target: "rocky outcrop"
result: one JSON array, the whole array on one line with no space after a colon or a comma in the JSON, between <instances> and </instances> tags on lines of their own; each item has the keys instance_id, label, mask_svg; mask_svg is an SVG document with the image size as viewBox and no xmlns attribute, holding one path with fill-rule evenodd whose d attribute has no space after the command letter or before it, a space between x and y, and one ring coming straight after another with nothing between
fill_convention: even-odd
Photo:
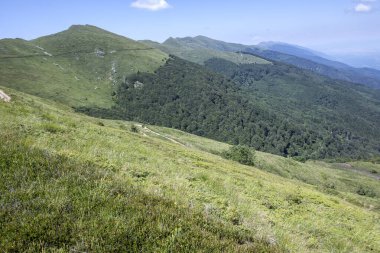
<instances>
[{"instance_id":1,"label":"rocky outcrop","mask_svg":"<svg viewBox=\"0 0 380 253\"><path fill-rule=\"evenodd\" d=\"M6 94L6 93L1 90L0 91L0 100L7 102L10 102L11 98L11 97Z\"/></svg>"}]
</instances>

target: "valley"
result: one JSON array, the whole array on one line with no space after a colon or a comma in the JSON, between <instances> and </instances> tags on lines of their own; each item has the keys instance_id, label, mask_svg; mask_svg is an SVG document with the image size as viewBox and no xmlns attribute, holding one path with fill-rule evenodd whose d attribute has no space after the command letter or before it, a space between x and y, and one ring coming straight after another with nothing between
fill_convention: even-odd
<instances>
[{"instance_id":1,"label":"valley","mask_svg":"<svg viewBox=\"0 0 380 253\"><path fill-rule=\"evenodd\" d=\"M306 53L304 48L279 48L271 44L262 44L261 49L216 40L203 36L167 39L162 43L146 40L133 40L91 25L73 25L64 31L30 40L16 39L0 39L0 231L0 251L5 252L359 252L380 252L380 214L380 92L376 87L376 72L367 86L348 78L338 78L332 66L325 65ZM318 72L304 65L284 60L283 55L293 53L289 58L322 65L334 75Z\"/></svg>"}]
</instances>

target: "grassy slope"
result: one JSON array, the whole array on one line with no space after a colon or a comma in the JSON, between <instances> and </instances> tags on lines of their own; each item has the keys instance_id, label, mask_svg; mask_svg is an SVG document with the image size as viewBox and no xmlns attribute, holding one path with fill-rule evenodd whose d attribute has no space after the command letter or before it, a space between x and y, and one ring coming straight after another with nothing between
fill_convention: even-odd
<instances>
[{"instance_id":1,"label":"grassy slope","mask_svg":"<svg viewBox=\"0 0 380 253\"><path fill-rule=\"evenodd\" d=\"M308 161L304 164L291 159L262 152L256 151L256 162L255 166L260 169L280 176L285 178L292 179L314 186L321 192L331 195L338 196L360 207L369 208L376 211L380 211L380 184L378 179L380 172L380 165L378 164L360 161L345 163L329 163L321 161ZM179 142L188 147L193 148L214 154L219 154L230 147L230 145L223 143L189 134L175 129L153 126L149 128L160 133L164 137L172 139ZM357 192L362 188L368 190L368 194L360 196Z\"/></svg>"},{"instance_id":2,"label":"grassy slope","mask_svg":"<svg viewBox=\"0 0 380 253\"><path fill-rule=\"evenodd\" d=\"M103 107L109 107L113 104L112 93L120 82L124 81L125 77L139 71L146 72L152 72L165 62L167 55L159 50L149 48L143 44L92 26L72 26L68 30L52 35L36 39L32 41L14 40L0 40L0 58L10 56L35 55L34 57L0 59L0 85L13 88L36 95L57 100L72 106L82 106L89 105ZM95 53L96 49L104 52L103 56ZM52 53L52 57L43 52Z\"/></svg>"},{"instance_id":3,"label":"grassy slope","mask_svg":"<svg viewBox=\"0 0 380 253\"><path fill-rule=\"evenodd\" d=\"M31 249L44 247L99 251L115 246L114 250L137 249L146 246L148 251L181 250L181 244L191 252L199 239L204 250L221 246L215 238L220 232L226 240L221 242L235 250L250 246L249 239L251 235L294 252L376 252L380 250L380 244L377 239L380 229L378 209L363 208L359 202L378 201L378 195L372 198L351 194L349 189L340 188L340 180L337 188L338 194L326 193L314 185L268 173L253 167L244 166L203 150L217 152L227 146L212 141L163 128L151 127L154 131L177 138L185 146L174 143L166 138L140 128L139 133L132 133L129 129L131 123L96 119L72 113L71 109L5 88L5 92L12 96L13 103L0 103L2 136L6 135L7 142L2 142L2 148L12 155L23 154L19 160L2 155L1 171L8 176L1 178L1 186L6 194L1 196L0 215L2 244L7 246L32 240ZM258 153L259 166L264 162L293 173L307 172L314 176L324 170L327 177L338 178L342 176L341 172L319 163L307 163L306 165L272 155ZM46 166L40 166L37 158L45 155L54 157ZM366 179L360 182L367 182L378 191L380 182ZM259 240L253 240L255 247L267 247ZM350 194L359 203L353 204L346 200ZM203 219L212 223L207 229L201 225ZM200 233L205 233L210 244L200 239ZM120 245L121 238L126 238L130 245ZM42 167L41 174L33 174L33 169ZM53 231L60 231L68 238L61 238ZM61 160L72 161L71 166L65 165ZM353 181L360 178L355 174L351 174ZM22 145L16 140L21 135ZM22 220L21 225L15 225L17 220ZM62 163L63 169L55 170ZM141 208L134 209L134 204Z\"/></svg>"},{"instance_id":4,"label":"grassy slope","mask_svg":"<svg viewBox=\"0 0 380 253\"><path fill-rule=\"evenodd\" d=\"M206 61L212 58L221 58L233 62L237 64L248 64L252 63L265 64L269 64L270 62L261 58L251 55L242 54L234 52L223 51L219 51L205 45L200 44L192 42L186 43L171 38L166 41L162 44L150 41L141 41L145 44L159 49L169 54L172 54L187 60L200 64L202 64Z\"/></svg>"}]
</instances>

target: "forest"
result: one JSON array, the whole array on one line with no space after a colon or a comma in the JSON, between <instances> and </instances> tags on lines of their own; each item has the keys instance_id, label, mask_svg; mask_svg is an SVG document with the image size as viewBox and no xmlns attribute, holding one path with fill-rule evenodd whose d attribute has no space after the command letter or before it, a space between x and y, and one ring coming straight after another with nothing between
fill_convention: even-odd
<instances>
[{"instance_id":1,"label":"forest","mask_svg":"<svg viewBox=\"0 0 380 253\"><path fill-rule=\"evenodd\" d=\"M117 105L109 109L93 107L77 107L76 110L93 116L111 119L119 119L130 120L174 128L198 135L233 144L248 145L258 150L286 156L290 156L300 160L326 158L365 158L378 153L376 145L369 140L370 134L362 135L355 133L343 125L339 125L341 119L331 120L335 116L327 113L326 118L318 118L318 112L309 117L315 117L316 121L306 120L302 121L297 117L289 118L287 114L276 111L276 104L270 107L264 103L256 103L254 98L255 88L248 89L241 84L251 83L269 76L285 75L289 68L293 68L295 73L305 71L294 67L286 66L275 67L250 64L243 66L236 65L237 70L223 64L234 64L221 60L215 60L212 71L208 71L198 65L171 55L167 63L153 73L138 73L127 77L125 81L113 95ZM321 102L334 106L334 102L322 96ZM323 120L330 117L330 121L327 125ZM229 69L231 72L224 72L223 69ZM213 71L218 71L223 74L217 74ZM277 106L282 107L280 100ZM302 113L296 110L295 115ZM209 61L206 65L211 69Z\"/></svg>"}]
</instances>

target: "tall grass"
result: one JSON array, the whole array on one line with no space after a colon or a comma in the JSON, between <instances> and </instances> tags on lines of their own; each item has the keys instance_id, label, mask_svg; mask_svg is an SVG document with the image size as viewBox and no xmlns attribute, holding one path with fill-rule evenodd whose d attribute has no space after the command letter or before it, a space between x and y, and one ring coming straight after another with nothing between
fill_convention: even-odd
<instances>
[{"instance_id":1,"label":"tall grass","mask_svg":"<svg viewBox=\"0 0 380 253\"><path fill-rule=\"evenodd\" d=\"M0 166L1 172L0 189L1 193L0 206L0 247L2 252L34 252L53 251L76 252L221 252L281 252L280 248L264 241L256 240L252 231L247 230L207 218L203 213L195 209L180 207L173 201L144 193L138 188L90 162L83 163L48 151L27 147L22 136L2 133L0 137L4 141L0 143Z\"/></svg>"},{"instance_id":2,"label":"tall grass","mask_svg":"<svg viewBox=\"0 0 380 253\"><path fill-rule=\"evenodd\" d=\"M12 95L12 103L0 103L0 251L10 252L19 251L107 252L111 251L176 252L197 251L210 252L263 251L318 252L379 252L380 215L377 208L379 181L349 172L334 169L334 165L319 162L299 163L290 159L257 152L255 166L246 166L224 159L219 154L230 146L175 130L147 126L152 132L133 122L101 120L73 113L71 109L53 102L30 96L5 88L5 93ZM374 190L375 196L358 195L358 185ZM132 125L138 126L138 133L130 131ZM378 167L372 164L367 173ZM325 189L319 186L333 182ZM359 163L354 168L368 165Z\"/></svg>"}]
</instances>

